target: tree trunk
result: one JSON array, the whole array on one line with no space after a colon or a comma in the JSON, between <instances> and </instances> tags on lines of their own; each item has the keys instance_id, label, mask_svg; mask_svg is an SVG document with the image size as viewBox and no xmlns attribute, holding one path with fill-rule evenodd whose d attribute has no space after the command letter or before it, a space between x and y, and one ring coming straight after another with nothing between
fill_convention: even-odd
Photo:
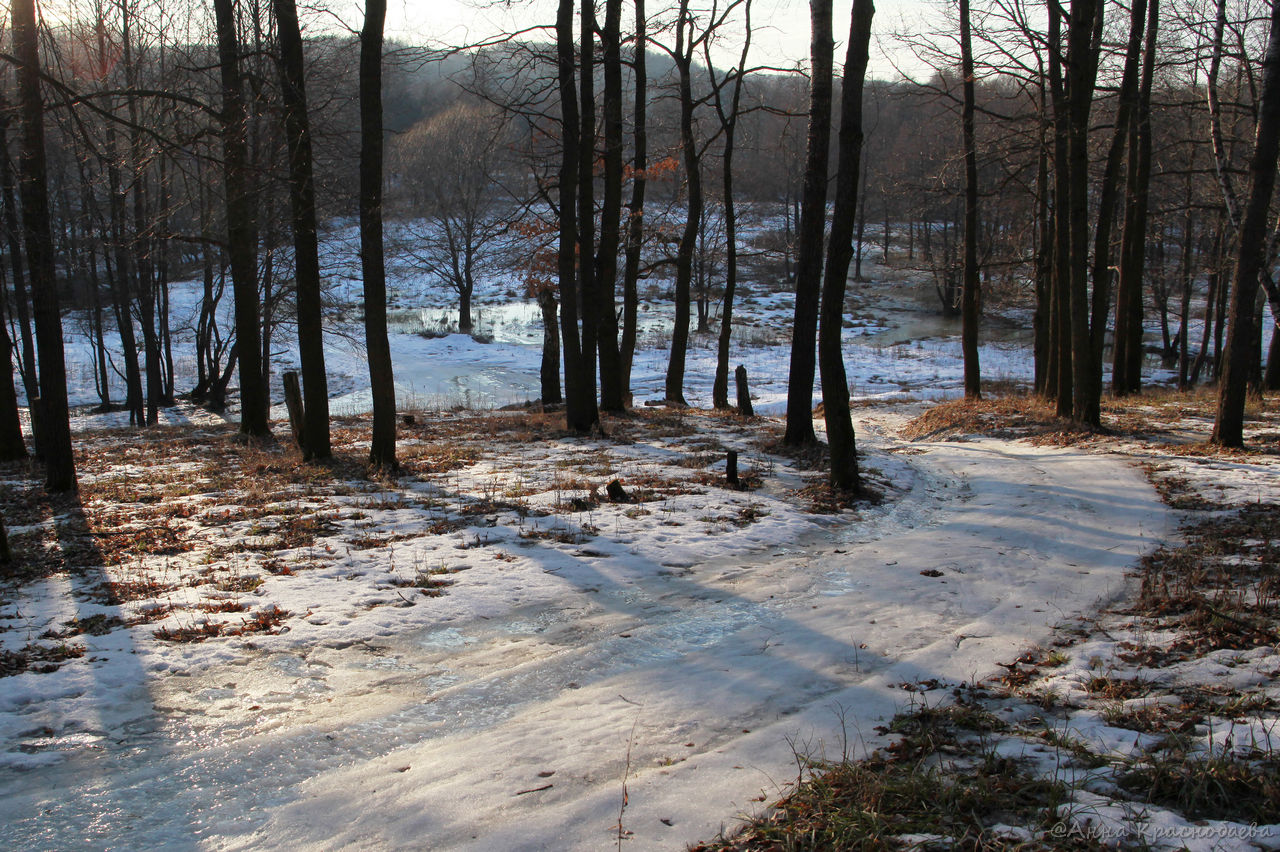
<instances>
[{"instance_id":1,"label":"tree trunk","mask_svg":"<svg viewBox=\"0 0 1280 852\"><path fill-rule=\"evenodd\" d=\"M831 122L833 45L831 0L810 0L812 75L803 204L799 229L795 306L789 375L785 443L789 446L802 446L816 441L813 425L813 391L815 368L815 345L821 289L823 236L825 223Z\"/></svg>"},{"instance_id":2,"label":"tree trunk","mask_svg":"<svg viewBox=\"0 0 1280 852\"><path fill-rule=\"evenodd\" d=\"M734 181L733 164L742 88L751 41L751 1L747 0L745 7L744 40L736 72L733 72L733 89L727 114L721 96L721 88L713 84L716 106L724 136L722 168L726 246L726 263L724 297L717 346L717 364L713 384L713 406L717 409L728 409L728 370L733 310L738 273L737 228L737 213L734 195ZM708 55L708 69L713 67Z\"/></svg>"},{"instance_id":3,"label":"tree trunk","mask_svg":"<svg viewBox=\"0 0 1280 852\"><path fill-rule=\"evenodd\" d=\"M969 0L960 0L960 27L963 85L963 102L962 119L965 171L965 222L963 268L962 344L965 394L966 398L975 399L981 396L981 381L978 344L980 285L977 251L979 223L976 140L975 135L975 86L970 26Z\"/></svg>"},{"instance_id":4,"label":"tree trunk","mask_svg":"<svg viewBox=\"0 0 1280 852\"><path fill-rule=\"evenodd\" d=\"M28 401L39 396L34 339L31 328L29 306L20 241L21 231L17 215L17 206L14 195L14 176L8 153L7 131L10 119L11 109L0 86L0 199L3 205L3 223L10 270L13 278L14 304L21 346L19 362L21 376Z\"/></svg>"},{"instance_id":5,"label":"tree trunk","mask_svg":"<svg viewBox=\"0 0 1280 852\"><path fill-rule=\"evenodd\" d=\"M565 382L566 426L572 431L587 433L598 420L595 398L588 385L578 323L578 284L577 269L578 225L576 202L578 196L580 129L577 91L575 87L575 44L573 34L574 0L559 0L556 28L557 58L557 73L562 125L561 143L562 153L559 175L559 239L557 260L561 316L560 321Z\"/></svg>"},{"instance_id":6,"label":"tree trunk","mask_svg":"<svg viewBox=\"0 0 1280 852\"><path fill-rule=\"evenodd\" d=\"M623 324L620 351L620 379L625 401L631 400L631 374L637 335L638 317L638 279L644 236L644 205L647 181L645 171L648 167L646 114L647 108L647 25L644 0L635 0L635 47L633 61L634 106L633 111L633 164L632 195L628 206L623 293Z\"/></svg>"},{"instance_id":7,"label":"tree trunk","mask_svg":"<svg viewBox=\"0 0 1280 852\"><path fill-rule=\"evenodd\" d=\"M688 0L681 0L677 25L675 61L679 75L681 140L688 195L687 212L676 259L675 296L675 316L670 355L665 380L665 399L670 402L685 404L683 389L689 333L691 286L694 254L703 212L703 197L701 179L701 166L694 134L693 119L694 105L691 75L694 23L690 14Z\"/></svg>"},{"instance_id":8,"label":"tree trunk","mask_svg":"<svg viewBox=\"0 0 1280 852\"><path fill-rule=\"evenodd\" d=\"M1050 6L1048 44L1050 81L1054 118L1053 124L1054 138L1054 234L1052 292L1050 322L1050 361L1048 367L1049 381L1058 417L1070 417L1072 413L1073 391L1072 383L1070 286L1071 268L1071 234L1069 216L1071 200L1070 164L1068 154L1069 112L1062 67L1061 15L1057 3Z\"/></svg>"},{"instance_id":9,"label":"tree trunk","mask_svg":"<svg viewBox=\"0 0 1280 852\"><path fill-rule=\"evenodd\" d=\"M871 0L854 0L843 80L841 123L838 144L838 171L835 205L821 299L821 322L818 342L821 371L821 387L830 458L829 480L833 488L856 494L861 488L855 436L851 419L849 391L843 358L842 343L845 289L853 248L852 241L854 211L858 208L859 182L863 141L862 100L874 9Z\"/></svg>"},{"instance_id":10,"label":"tree trunk","mask_svg":"<svg viewBox=\"0 0 1280 852\"><path fill-rule=\"evenodd\" d=\"M577 186L578 220L578 283L581 331L582 377L585 383L581 393L594 423L598 422L597 395L597 358L600 305L595 264L595 211L594 176L596 146L594 45L595 31L595 0L580 0L580 37L579 58L581 69L578 77L580 110L578 160L579 176Z\"/></svg>"},{"instance_id":11,"label":"tree trunk","mask_svg":"<svg viewBox=\"0 0 1280 852\"><path fill-rule=\"evenodd\" d=\"M1143 287L1152 149L1150 114L1150 100L1154 69L1155 42L1158 19L1158 0L1150 0L1143 65L1143 73L1135 120L1131 128L1129 164L1127 178L1125 219L1120 258L1120 273L1117 297L1116 344L1113 361L1113 392L1121 396L1138 392L1141 385L1141 367L1143 355Z\"/></svg>"},{"instance_id":12,"label":"tree trunk","mask_svg":"<svg viewBox=\"0 0 1280 852\"><path fill-rule=\"evenodd\" d=\"M385 470L396 470L396 405L393 371L387 328L387 305L383 237L383 206L382 49L387 0L367 0L364 25L360 37L360 71L359 78L361 146L360 155L360 234L365 310L364 317L373 409L370 461L373 466Z\"/></svg>"},{"instance_id":13,"label":"tree trunk","mask_svg":"<svg viewBox=\"0 0 1280 852\"><path fill-rule=\"evenodd\" d=\"M263 381L256 260L256 228L246 138L248 117L240 75L234 0L214 0L217 23L223 109L222 130L225 170L228 245L235 303L235 322L238 348L241 404L241 433L262 438L269 435L269 414L268 391Z\"/></svg>"},{"instance_id":14,"label":"tree trunk","mask_svg":"<svg viewBox=\"0 0 1280 852\"><path fill-rule=\"evenodd\" d=\"M304 421L299 438L306 459L324 459L331 456L327 378L324 359L320 269L318 257L318 229L315 196L311 135L305 86L304 51L294 0L274 0L279 40L285 132L289 153L289 185L294 235L296 292L299 352L304 394Z\"/></svg>"},{"instance_id":15,"label":"tree trunk","mask_svg":"<svg viewBox=\"0 0 1280 852\"><path fill-rule=\"evenodd\" d=\"M13 380L12 352L8 321L5 309L8 294L0 287L0 461L11 461L26 458L27 452L22 433L17 401L16 389Z\"/></svg>"},{"instance_id":16,"label":"tree trunk","mask_svg":"<svg viewBox=\"0 0 1280 852\"><path fill-rule=\"evenodd\" d=\"M1115 126L1098 192L1099 202L1097 223L1095 227L1093 264L1091 278L1093 285L1090 326L1092 366L1099 370L1103 364L1106 330L1110 310L1112 230L1117 201L1120 170L1139 89L1139 73L1146 13L1147 0L1132 0L1130 31L1115 120ZM1101 387L1101 374L1096 378Z\"/></svg>"},{"instance_id":17,"label":"tree trunk","mask_svg":"<svg viewBox=\"0 0 1280 852\"><path fill-rule=\"evenodd\" d=\"M33 409L39 408L40 446L46 466L46 488L52 492L74 491L77 487L69 421L67 385L60 308L48 204L47 177L37 25L33 0L13 0L12 11L14 53L18 61L17 77L22 138L19 174L25 248L28 261L33 302L34 326L39 361L40 403L33 402Z\"/></svg>"},{"instance_id":18,"label":"tree trunk","mask_svg":"<svg viewBox=\"0 0 1280 852\"><path fill-rule=\"evenodd\" d=\"M1219 389L1218 409L1212 441L1227 448L1243 446L1243 425L1249 367L1253 354L1253 312L1264 258L1268 211L1276 180L1277 159L1280 154L1280 2L1272 1L1270 32L1263 70L1263 84L1259 103L1254 153L1250 165L1250 187L1240 228L1225 361Z\"/></svg>"},{"instance_id":19,"label":"tree trunk","mask_svg":"<svg viewBox=\"0 0 1280 852\"><path fill-rule=\"evenodd\" d=\"M559 340L560 332L557 319L557 304L555 294L549 289L539 289L537 296L537 301L541 310L544 331L540 370L541 398L544 406L560 405L563 401L560 380L560 347Z\"/></svg>"},{"instance_id":20,"label":"tree trunk","mask_svg":"<svg viewBox=\"0 0 1280 852\"><path fill-rule=\"evenodd\" d=\"M619 348L615 290L617 281L618 253L621 237L621 220L623 177L623 93L621 47L621 0L606 0L605 23L601 32L604 93L604 176L600 237L596 259L596 288L599 307L598 342L600 384L600 405L605 411L620 412L625 411L626 395Z\"/></svg>"},{"instance_id":21,"label":"tree trunk","mask_svg":"<svg viewBox=\"0 0 1280 852\"><path fill-rule=\"evenodd\" d=\"M1073 0L1069 29L1067 78L1069 206L1068 212L1070 257L1068 279L1070 322L1069 334L1073 393L1071 411L1073 419L1080 424L1093 427L1100 426L1100 369L1094 367L1089 330L1090 310L1088 286L1089 238L1089 155L1088 142L1089 120L1098 65L1098 47L1105 3L1095 0Z\"/></svg>"}]
</instances>

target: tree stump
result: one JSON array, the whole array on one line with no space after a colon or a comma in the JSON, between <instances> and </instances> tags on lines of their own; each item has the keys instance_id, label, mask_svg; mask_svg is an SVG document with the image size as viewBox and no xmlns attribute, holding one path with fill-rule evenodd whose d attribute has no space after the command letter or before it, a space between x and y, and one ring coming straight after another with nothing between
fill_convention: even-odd
<instances>
[{"instance_id":1,"label":"tree stump","mask_svg":"<svg viewBox=\"0 0 1280 852\"><path fill-rule=\"evenodd\" d=\"M749 417L754 416L754 412L751 402L746 369L744 365L739 365L735 371L737 399L737 405L740 415Z\"/></svg>"},{"instance_id":2,"label":"tree stump","mask_svg":"<svg viewBox=\"0 0 1280 852\"><path fill-rule=\"evenodd\" d=\"M630 498L628 494L618 479L614 479L607 484L606 489L607 496L611 502L620 503L628 502Z\"/></svg>"},{"instance_id":3,"label":"tree stump","mask_svg":"<svg viewBox=\"0 0 1280 852\"><path fill-rule=\"evenodd\" d=\"M289 418L290 426L294 441L302 448L303 442L304 405L297 372L289 371L282 374L285 400Z\"/></svg>"}]
</instances>

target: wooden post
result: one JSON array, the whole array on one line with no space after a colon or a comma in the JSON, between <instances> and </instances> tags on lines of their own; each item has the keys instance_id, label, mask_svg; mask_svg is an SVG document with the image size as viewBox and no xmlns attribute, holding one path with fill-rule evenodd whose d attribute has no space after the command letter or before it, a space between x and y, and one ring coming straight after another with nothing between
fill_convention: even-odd
<instances>
[{"instance_id":1,"label":"wooden post","mask_svg":"<svg viewBox=\"0 0 1280 852\"><path fill-rule=\"evenodd\" d=\"M295 441L299 446L303 446L303 434L304 412L303 401L298 374L294 370L283 373L282 378L286 405L292 434Z\"/></svg>"},{"instance_id":2,"label":"wooden post","mask_svg":"<svg viewBox=\"0 0 1280 852\"><path fill-rule=\"evenodd\" d=\"M735 374L737 393L737 402L740 415L750 417L755 415L752 407L748 385L747 372L744 365L740 365L735 369Z\"/></svg>"},{"instance_id":3,"label":"wooden post","mask_svg":"<svg viewBox=\"0 0 1280 852\"><path fill-rule=\"evenodd\" d=\"M730 449L727 453L726 476L727 484L732 487L737 488L740 486L740 482L738 472L738 452Z\"/></svg>"}]
</instances>

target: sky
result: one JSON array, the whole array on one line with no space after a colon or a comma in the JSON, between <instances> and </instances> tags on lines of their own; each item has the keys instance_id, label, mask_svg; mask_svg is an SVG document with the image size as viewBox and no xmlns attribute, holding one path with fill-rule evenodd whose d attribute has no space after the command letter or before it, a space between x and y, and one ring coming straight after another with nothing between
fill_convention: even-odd
<instances>
[{"instance_id":1,"label":"sky","mask_svg":"<svg viewBox=\"0 0 1280 852\"><path fill-rule=\"evenodd\" d=\"M491 0L389 0L387 36L412 41L424 39L453 44L474 41L519 28L554 21L555 3L550 0L526 0L509 5ZM807 59L809 48L809 5L803 0L755 0L752 11L754 30L752 49L755 64L789 68ZM892 33L918 30L925 19L938 17L941 1L876 0L875 33L870 72L873 77L896 77L895 66L915 67ZM835 0L833 14L839 57L848 26L851 0ZM741 45L728 40L720 49L718 62L735 63ZM623 16L631 14L629 3Z\"/></svg>"}]
</instances>

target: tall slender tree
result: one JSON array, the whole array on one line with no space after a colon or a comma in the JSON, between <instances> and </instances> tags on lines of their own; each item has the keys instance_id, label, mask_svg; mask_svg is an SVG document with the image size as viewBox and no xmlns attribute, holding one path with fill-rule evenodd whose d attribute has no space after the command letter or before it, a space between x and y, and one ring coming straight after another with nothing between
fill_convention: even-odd
<instances>
[{"instance_id":1,"label":"tall slender tree","mask_svg":"<svg viewBox=\"0 0 1280 852\"><path fill-rule=\"evenodd\" d=\"M4 305L7 300L7 293L0 286L0 461L10 461L25 458L27 453L22 433L15 385L13 380L12 345L9 333L9 325Z\"/></svg>"},{"instance_id":2,"label":"tall slender tree","mask_svg":"<svg viewBox=\"0 0 1280 852\"><path fill-rule=\"evenodd\" d=\"M12 9L14 51L18 62L17 71L18 95L22 132L19 168L24 240L31 285L36 343L38 348L40 399L31 401L33 409L38 409L39 444L46 465L46 487L53 492L75 491L77 487L69 420L68 393L61 319L49 209L39 43L34 0L13 0Z\"/></svg>"},{"instance_id":3,"label":"tall slender tree","mask_svg":"<svg viewBox=\"0 0 1280 852\"><path fill-rule=\"evenodd\" d=\"M1111 245L1121 165L1134 106L1138 98L1141 54L1146 12L1146 0L1133 0L1131 6L1130 33L1115 116L1115 124L1098 193L1098 215L1094 233L1094 244L1091 279L1093 287L1091 306L1090 330L1093 368L1100 370L1103 364L1106 324L1110 307L1111 275ZM1097 379L1101 387L1101 375Z\"/></svg>"},{"instance_id":4,"label":"tall slender tree","mask_svg":"<svg viewBox=\"0 0 1280 852\"><path fill-rule=\"evenodd\" d=\"M619 412L624 411L626 398L619 347L616 305L616 289L621 228L624 153L623 146L623 95L621 41L621 0L606 0L604 25L601 29L604 120L603 189L600 236L595 263L595 278L599 310L598 343L600 382L600 407L606 411Z\"/></svg>"},{"instance_id":5,"label":"tall slender tree","mask_svg":"<svg viewBox=\"0 0 1280 852\"><path fill-rule=\"evenodd\" d=\"M713 98L723 137L723 150L721 167L726 249L725 268L725 282L720 327L717 343L717 362L713 385L713 406L718 409L728 409L728 373L733 311L738 275L737 218L734 183L734 158L744 85L752 34L751 1L747 0L744 6L744 25L742 49L736 67L720 80L716 80L709 42L704 42L704 54L708 71L711 76ZM727 105L723 92L726 85L732 86Z\"/></svg>"},{"instance_id":6,"label":"tall slender tree","mask_svg":"<svg viewBox=\"0 0 1280 852\"><path fill-rule=\"evenodd\" d=\"M1242 447L1244 412L1250 366L1257 352L1254 346L1254 309L1264 260L1268 214L1276 182L1277 160L1280 156L1280 0L1272 0L1268 44L1263 66L1263 77L1253 155L1251 160L1249 189L1238 237L1227 346L1212 442L1228 447Z\"/></svg>"},{"instance_id":7,"label":"tall slender tree","mask_svg":"<svg viewBox=\"0 0 1280 852\"><path fill-rule=\"evenodd\" d=\"M981 378L978 345L978 331L980 300L980 281L978 260L979 200L975 122L976 100L969 0L959 0L959 16L963 86L962 126L965 172L965 195L962 306L962 344L965 394L967 398L978 398L981 393Z\"/></svg>"},{"instance_id":8,"label":"tall slender tree","mask_svg":"<svg viewBox=\"0 0 1280 852\"><path fill-rule=\"evenodd\" d=\"M383 129L382 88L383 36L386 13L386 0L367 0L364 23L360 36L359 80L360 108L360 174L359 209L366 343L373 410L370 462L377 468L393 471L396 467L396 405L393 370L387 328L387 305L383 231Z\"/></svg>"},{"instance_id":9,"label":"tall slender tree","mask_svg":"<svg viewBox=\"0 0 1280 852\"><path fill-rule=\"evenodd\" d=\"M598 421L597 394L598 333L601 305L597 286L595 240L595 183L594 178L596 161L595 56L595 39L596 31L595 0L580 0L579 87L579 126L577 202L578 206L578 289L581 326L582 369L586 387L582 393L591 399L590 407Z\"/></svg>"},{"instance_id":10,"label":"tall slender tree","mask_svg":"<svg viewBox=\"0 0 1280 852\"><path fill-rule=\"evenodd\" d=\"M817 441L813 426L813 390L816 368L815 344L821 293L823 239L825 226L832 103L833 41L831 0L810 0L811 31L811 83L806 163L797 254L796 290L789 373L785 441L788 446L801 446Z\"/></svg>"},{"instance_id":11,"label":"tall slender tree","mask_svg":"<svg viewBox=\"0 0 1280 852\"><path fill-rule=\"evenodd\" d=\"M647 183L646 172L648 165L647 134L647 22L644 0L635 0L635 18L634 51L632 60L634 101L632 121L633 129L632 192L628 205L623 282L623 321L620 345L620 381L625 399L631 397L630 383L637 335L638 315L638 280L640 272L641 253L644 241L644 208Z\"/></svg>"},{"instance_id":12,"label":"tall slender tree","mask_svg":"<svg viewBox=\"0 0 1280 852\"><path fill-rule=\"evenodd\" d=\"M239 65L240 46L237 31L235 0L214 0L222 93L222 130L228 247L233 287L241 401L241 433L264 438L269 434L269 399L261 362L261 335L256 256L257 230L247 144L248 115Z\"/></svg>"},{"instance_id":13,"label":"tall slender tree","mask_svg":"<svg viewBox=\"0 0 1280 852\"><path fill-rule=\"evenodd\" d=\"M578 247L578 222L580 119L576 81L576 54L573 29L574 0L559 0L556 24L557 81L561 118L561 160L559 166L557 275L561 310L560 325L565 382L566 427L576 432L587 433L598 421L598 410L591 382L587 374L579 326Z\"/></svg>"},{"instance_id":14,"label":"tall slender tree","mask_svg":"<svg viewBox=\"0 0 1280 852\"><path fill-rule=\"evenodd\" d=\"M8 130L12 112L4 92L4 87L0 86L0 207L0 222L3 226L9 270L12 276L14 315L21 345L17 352L22 382L29 400L39 396L34 339L31 329L30 314L21 247L21 229L18 221L14 174L8 151Z\"/></svg>"},{"instance_id":15,"label":"tall slender tree","mask_svg":"<svg viewBox=\"0 0 1280 852\"><path fill-rule=\"evenodd\" d=\"M694 20L687 0L679 0L675 51L671 54L678 73L680 100L680 136L685 172L687 195L686 217L677 252L675 275L675 318L665 383L665 398L671 402L685 404L684 385L690 318L690 304L694 254L704 207L701 166L694 126L694 99L692 89L692 64L697 42Z\"/></svg>"},{"instance_id":16,"label":"tall slender tree","mask_svg":"<svg viewBox=\"0 0 1280 852\"><path fill-rule=\"evenodd\" d=\"M1074 420L1089 426L1100 426L1100 373L1092 365L1092 348L1089 333L1090 307L1088 287L1089 230L1089 124L1099 59L1099 47L1105 3L1100 0L1072 0L1068 32L1068 49L1066 70L1068 205L1064 213L1068 222L1068 277L1066 281L1069 317L1070 367L1073 389L1071 411Z\"/></svg>"},{"instance_id":17,"label":"tall slender tree","mask_svg":"<svg viewBox=\"0 0 1280 852\"><path fill-rule=\"evenodd\" d=\"M853 234L858 206L859 182L864 137L862 103L874 8L872 0L854 0L851 12L850 34L846 50L841 107L841 123L838 140L838 168L835 204L821 300L821 320L818 345L823 405L830 457L829 481L834 488L848 492L859 492L861 485L854 430L851 418L849 388L843 358L842 339L846 282L853 253Z\"/></svg>"},{"instance_id":18,"label":"tall slender tree","mask_svg":"<svg viewBox=\"0 0 1280 852\"><path fill-rule=\"evenodd\" d=\"M327 378L324 360L320 270L318 256L318 235L311 135L305 84L304 53L295 0L274 0L279 43L285 130L289 152L289 187L293 222L298 336L304 396L304 420L300 443L307 459L323 459L331 456Z\"/></svg>"},{"instance_id":19,"label":"tall slender tree","mask_svg":"<svg viewBox=\"0 0 1280 852\"><path fill-rule=\"evenodd\" d=\"M1127 165L1125 214L1119 263L1113 368L1113 390L1118 396L1134 393L1140 389L1143 348L1143 289L1152 162L1151 95L1155 66L1155 52L1159 5L1158 0L1149 1L1142 75L1133 118L1129 127L1129 160Z\"/></svg>"}]
</instances>

